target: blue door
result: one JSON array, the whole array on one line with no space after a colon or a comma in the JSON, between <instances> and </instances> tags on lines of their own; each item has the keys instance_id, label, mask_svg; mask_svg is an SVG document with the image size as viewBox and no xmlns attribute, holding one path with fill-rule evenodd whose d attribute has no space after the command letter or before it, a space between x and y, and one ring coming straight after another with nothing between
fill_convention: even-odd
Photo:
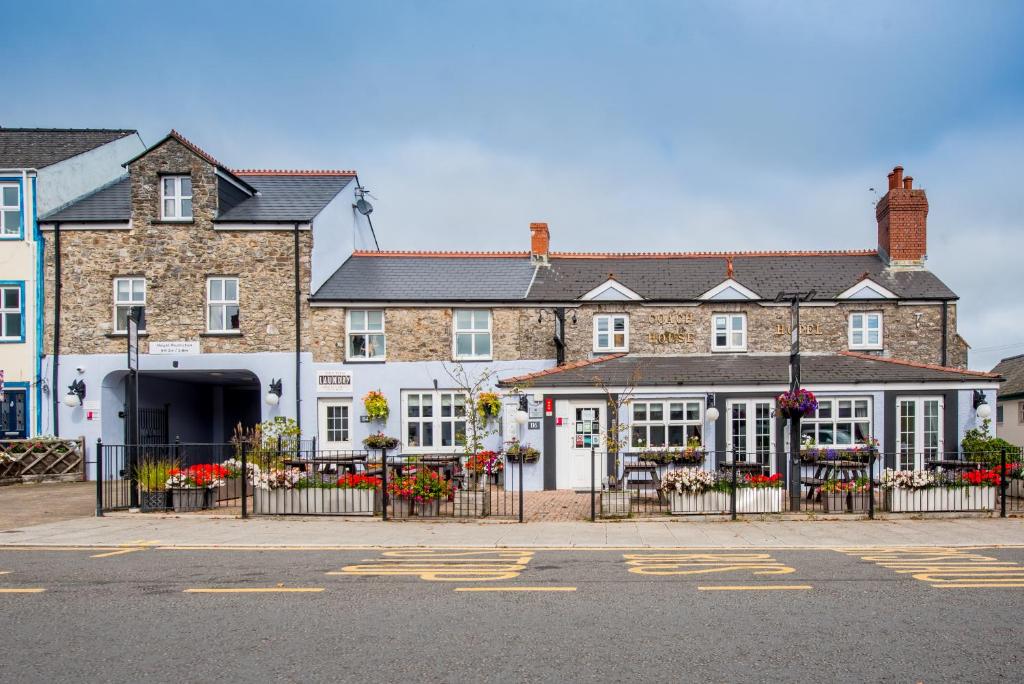
<instances>
[{"instance_id":1,"label":"blue door","mask_svg":"<svg viewBox=\"0 0 1024 684\"><path fill-rule=\"evenodd\" d=\"M26 391L7 389L2 393L2 402L0 402L0 438L11 439L23 439L27 437Z\"/></svg>"}]
</instances>

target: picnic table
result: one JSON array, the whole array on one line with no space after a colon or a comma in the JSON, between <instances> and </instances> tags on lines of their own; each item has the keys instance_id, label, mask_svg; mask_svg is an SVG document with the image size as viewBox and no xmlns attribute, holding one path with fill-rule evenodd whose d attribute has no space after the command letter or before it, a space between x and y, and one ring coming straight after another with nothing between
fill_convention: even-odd
<instances>
[{"instance_id":1,"label":"picnic table","mask_svg":"<svg viewBox=\"0 0 1024 684\"><path fill-rule=\"evenodd\" d=\"M816 488L821 486L830 480L847 481L854 481L862 477L867 477L868 464L864 461L839 459L824 459L816 462L816 469L813 477L801 477L801 484L810 488L806 499L811 500L814 496Z\"/></svg>"},{"instance_id":2,"label":"picnic table","mask_svg":"<svg viewBox=\"0 0 1024 684\"><path fill-rule=\"evenodd\" d=\"M656 490L657 496L660 503L664 502L664 495L661 489L657 470L658 464L650 460L639 459L635 461L623 463L622 486L624 490L628 488L631 475L647 474L648 478L636 480L638 482L653 484Z\"/></svg>"},{"instance_id":3,"label":"picnic table","mask_svg":"<svg viewBox=\"0 0 1024 684\"><path fill-rule=\"evenodd\" d=\"M956 459L936 459L938 460L925 461L924 465L925 469L932 470L940 469L945 470L976 470L982 467L981 463Z\"/></svg>"},{"instance_id":4,"label":"picnic table","mask_svg":"<svg viewBox=\"0 0 1024 684\"><path fill-rule=\"evenodd\" d=\"M756 462L734 461L724 461L717 464L718 469L727 472L736 471L738 476L739 473L761 473L766 466Z\"/></svg>"},{"instance_id":5,"label":"picnic table","mask_svg":"<svg viewBox=\"0 0 1024 684\"><path fill-rule=\"evenodd\" d=\"M313 466L314 470L318 472L332 472L328 466L343 467L349 472L354 474L357 470L356 465L365 465L367 459L367 455L353 454L335 457L321 457L305 459L301 458L291 459L284 459L284 466L299 468L305 470L308 466Z\"/></svg>"}]
</instances>

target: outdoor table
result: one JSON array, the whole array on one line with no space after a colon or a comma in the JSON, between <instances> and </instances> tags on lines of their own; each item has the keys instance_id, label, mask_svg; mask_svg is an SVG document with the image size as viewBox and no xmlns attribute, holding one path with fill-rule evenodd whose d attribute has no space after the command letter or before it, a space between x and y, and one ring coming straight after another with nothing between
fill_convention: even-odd
<instances>
[{"instance_id":1,"label":"outdoor table","mask_svg":"<svg viewBox=\"0 0 1024 684\"><path fill-rule=\"evenodd\" d=\"M765 466L758 463L728 461L718 463L718 469L726 472L735 470L737 474L745 472L750 473L761 473Z\"/></svg>"},{"instance_id":2,"label":"outdoor table","mask_svg":"<svg viewBox=\"0 0 1024 684\"><path fill-rule=\"evenodd\" d=\"M655 486L659 502L664 502L662 489L661 491L657 470L657 464L649 460L637 460L637 461L623 464L622 484L623 490L628 489L630 475L645 473L649 475L649 479L640 481L653 483Z\"/></svg>"},{"instance_id":3,"label":"outdoor table","mask_svg":"<svg viewBox=\"0 0 1024 684\"><path fill-rule=\"evenodd\" d=\"M924 468L931 470L939 469L950 470L976 470L982 467L982 463L960 460L940 460L925 461Z\"/></svg>"},{"instance_id":4,"label":"outdoor table","mask_svg":"<svg viewBox=\"0 0 1024 684\"><path fill-rule=\"evenodd\" d=\"M322 466L336 466L343 467L349 472L355 474L357 465L366 463L367 459L367 455L347 455L332 458L290 459L284 460L284 465L303 469L307 466L313 465L317 471L323 472L327 469Z\"/></svg>"},{"instance_id":5,"label":"outdoor table","mask_svg":"<svg viewBox=\"0 0 1024 684\"><path fill-rule=\"evenodd\" d=\"M399 455L399 458L404 459L396 464L396 469L399 476L403 474L404 468L408 466L423 465L429 467L439 467L444 473L448 480L454 479L455 470L457 465L461 463L462 456L458 454L436 454L405 454Z\"/></svg>"},{"instance_id":6,"label":"outdoor table","mask_svg":"<svg viewBox=\"0 0 1024 684\"><path fill-rule=\"evenodd\" d=\"M811 500L814 496L816 487L823 485L827 480L852 481L867 474L868 465L865 461L836 459L832 460L823 459L816 462L816 468L814 476L810 478L801 478L801 484L809 487L807 499Z\"/></svg>"}]
</instances>

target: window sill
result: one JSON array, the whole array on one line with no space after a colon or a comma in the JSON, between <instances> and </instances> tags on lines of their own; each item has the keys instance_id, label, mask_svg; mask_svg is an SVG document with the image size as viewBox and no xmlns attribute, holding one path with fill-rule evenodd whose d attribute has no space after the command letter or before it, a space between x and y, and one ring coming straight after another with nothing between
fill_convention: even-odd
<instances>
[{"instance_id":1,"label":"window sill","mask_svg":"<svg viewBox=\"0 0 1024 684\"><path fill-rule=\"evenodd\" d=\"M718 354L737 353L746 353L748 352L747 348L741 348L736 349L712 349L712 353Z\"/></svg>"},{"instance_id":2,"label":"window sill","mask_svg":"<svg viewBox=\"0 0 1024 684\"><path fill-rule=\"evenodd\" d=\"M230 337L232 338L237 337L242 337L241 331L208 331L199 334L199 337L203 338Z\"/></svg>"},{"instance_id":3,"label":"window sill","mask_svg":"<svg viewBox=\"0 0 1024 684\"><path fill-rule=\"evenodd\" d=\"M489 362L493 361L493 357L458 357L456 356L452 358L452 362Z\"/></svg>"},{"instance_id":4,"label":"window sill","mask_svg":"<svg viewBox=\"0 0 1024 684\"><path fill-rule=\"evenodd\" d=\"M0 235L0 240L4 240L15 241L24 240L24 237L20 235Z\"/></svg>"},{"instance_id":5,"label":"window sill","mask_svg":"<svg viewBox=\"0 0 1024 684\"><path fill-rule=\"evenodd\" d=\"M25 338L0 338L0 344L17 344L25 342Z\"/></svg>"},{"instance_id":6,"label":"window sill","mask_svg":"<svg viewBox=\"0 0 1024 684\"><path fill-rule=\"evenodd\" d=\"M607 355L623 353L627 353L629 352L628 348L623 348L621 349L595 349L591 352L595 355Z\"/></svg>"},{"instance_id":7,"label":"window sill","mask_svg":"<svg viewBox=\"0 0 1024 684\"><path fill-rule=\"evenodd\" d=\"M116 339L121 338L128 338L128 332L114 332L112 333L107 333L105 336L108 338L112 338ZM139 331L138 334L139 337L148 337L148 332L144 331Z\"/></svg>"},{"instance_id":8,"label":"window sill","mask_svg":"<svg viewBox=\"0 0 1024 684\"><path fill-rule=\"evenodd\" d=\"M151 221L151 225L183 225L194 224L195 222L194 218L189 219L182 219L178 220L174 219L155 219Z\"/></svg>"},{"instance_id":9,"label":"window sill","mask_svg":"<svg viewBox=\"0 0 1024 684\"><path fill-rule=\"evenodd\" d=\"M849 351L857 351L861 352L870 351L877 351L879 352L884 351L884 347L880 346L853 346L849 346Z\"/></svg>"},{"instance_id":10,"label":"window sill","mask_svg":"<svg viewBox=\"0 0 1024 684\"><path fill-rule=\"evenodd\" d=\"M346 358L345 361L347 363L362 364L381 364L386 363L386 358L374 358L370 359L364 358Z\"/></svg>"}]
</instances>

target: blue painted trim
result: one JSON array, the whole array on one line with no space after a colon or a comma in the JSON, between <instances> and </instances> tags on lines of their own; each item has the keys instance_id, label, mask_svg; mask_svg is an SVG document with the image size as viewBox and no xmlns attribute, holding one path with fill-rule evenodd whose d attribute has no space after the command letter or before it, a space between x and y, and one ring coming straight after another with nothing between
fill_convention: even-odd
<instances>
[{"instance_id":1,"label":"blue painted trim","mask_svg":"<svg viewBox=\"0 0 1024 684\"><path fill-rule=\"evenodd\" d=\"M44 332L44 308L45 304L44 293L44 253L42 237L38 222L38 205L37 178L32 176L32 219L33 233L36 249L36 305L35 309L36 327L35 347L36 351L36 367L35 378L36 394L35 435L42 434L42 367Z\"/></svg>"},{"instance_id":2,"label":"blue painted trim","mask_svg":"<svg viewBox=\"0 0 1024 684\"><path fill-rule=\"evenodd\" d=\"M18 281L12 280L8 281L0 280L0 286L8 286L15 285L20 288L20 311L22 320L21 331L21 337L18 339L12 339L0 338L0 344L16 344L25 342L26 322L26 318L25 313L26 309L25 294L25 280Z\"/></svg>"},{"instance_id":3,"label":"blue painted trim","mask_svg":"<svg viewBox=\"0 0 1024 684\"><path fill-rule=\"evenodd\" d=\"M25 411L26 415L26 437L31 436L31 398L30 383L22 381L12 381L10 382L5 382L5 391L9 389L24 390L26 403Z\"/></svg>"},{"instance_id":4,"label":"blue painted trim","mask_svg":"<svg viewBox=\"0 0 1024 684\"><path fill-rule=\"evenodd\" d=\"M19 189L19 233L17 236L9 235L0 235L0 240L25 240L25 195L22 177L0 177L0 182L17 182Z\"/></svg>"}]
</instances>

